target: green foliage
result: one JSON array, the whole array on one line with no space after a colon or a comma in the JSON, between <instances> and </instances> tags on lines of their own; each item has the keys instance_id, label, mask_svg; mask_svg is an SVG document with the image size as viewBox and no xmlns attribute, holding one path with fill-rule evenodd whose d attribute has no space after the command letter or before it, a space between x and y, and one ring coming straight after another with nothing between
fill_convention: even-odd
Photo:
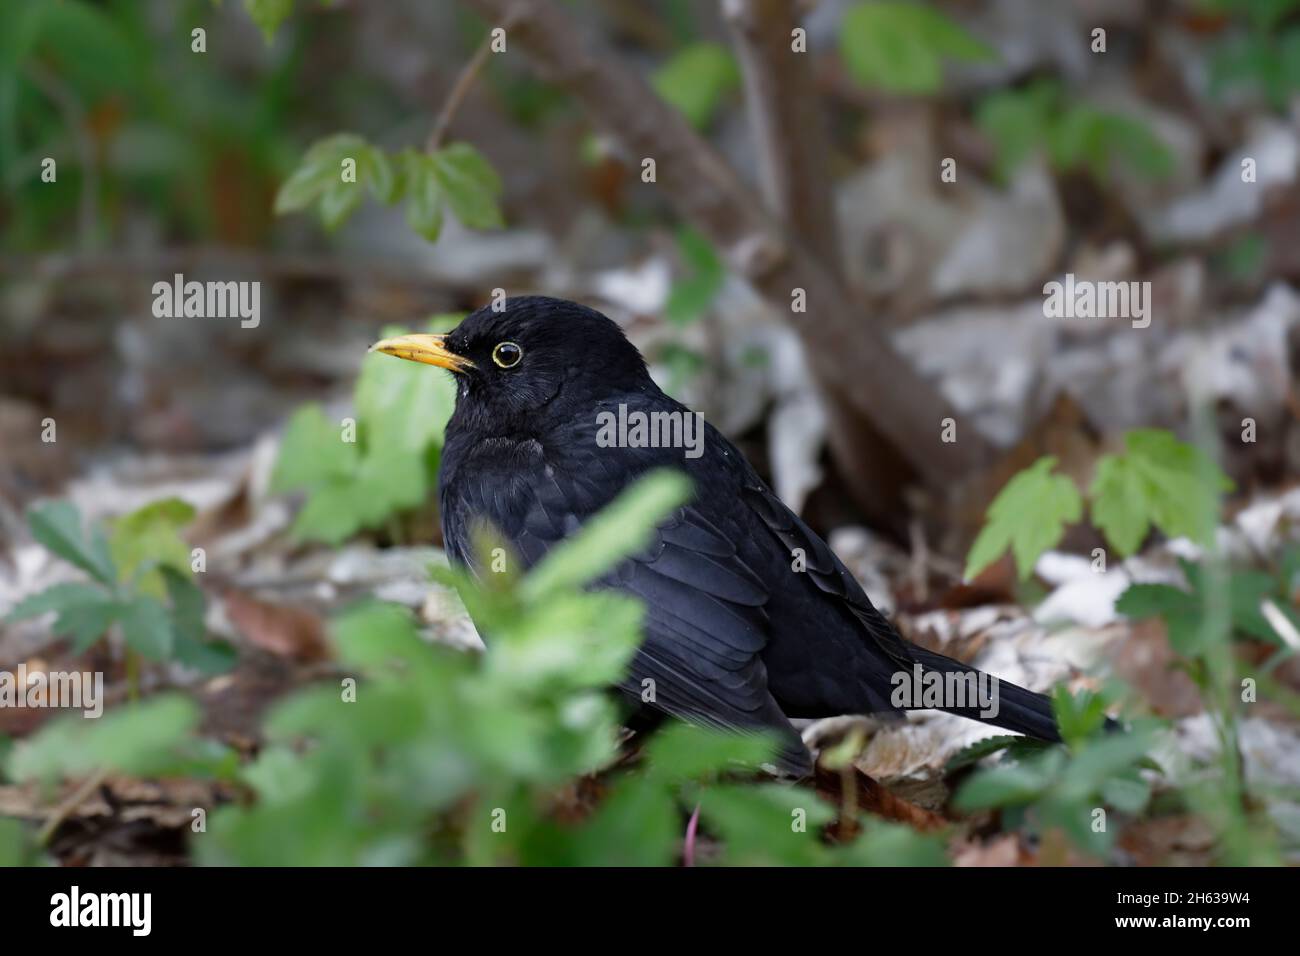
<instances>
[{"instance_id":1,"label":"green foliage","mask_svg":"<svg viewBox=\"0 0 1300 956\"><path fill-rule=\"evenodd\" d=\"M1204 546L1211 541L1217 524L1219 494L1232 489L1232 483L1203 451L1160 429L1136 429L1125 434L1125 453L1101 456L1089 492L1091 521L1106 537L1108 543L1125 557L1134 554L1153 526L1169 537L1184 536ZM1065 524L1081 519L1081 496L1067 477L1049 474L1056 460L1047 456L1015 476L990 504L985 525L971 547L966 570L968 579L1012 548L1021 579L1028 577L1040 555L1060 541Z\"/></svg>"},{"instance_id":2,"label":"green foliage","mask_svg":"<svg viewBox=\"0 0 1300 956\"><path fill-rule=\"evenodd\" d=\"M187 575L190 571L191 550L180 534L180 530L195 518L195 508L179 498L167 498L152 503L111 523L110 554L123 580L135 580L140 592L160 597L166 594L162 568L169 567Z\"/></svg>"},{"instance_id":3,"label":"green foliage","mask_svg":"<svg viewBox=\"0 0 1300 956\"><path fill-rule=\"evenodd\" d=\"M74 654L85 650L117 625L129 649L148 659L158 661L174 659L207 673L223 670L233 664L234 652L224 643L207 641L203 621L204 597L190 576L189 553L177 530L192 518L194 509L178 499L165 499L145 506L115 522L111 539L97 525L83 532L81 515L71 502L57 501L31 508L27 520L34 538L57 556L86 572L92 581L59 583L20 602L6 618L12 622L54 612L53 633L71 638Z\"/></svg>"},{"instance_id":4,"label":"green foliage","mask_svg":"<svg viewBox=\"0 0 1300 956\"><path fill-rule=\"evenodd\" d=\"M306 490L307 497L292 530L298 538L337 544L363 528L380 528L392 515L424 505L432 492L445 426L454 406L454 384L450 377L428 366L396 360L377 352L364 359L354 394L356 410L355 432L343 423L329 422L319 405L307 405L295 412L286 429L271 482L274 491ZM434 316L428 328L440 332L459 321L459 315ZM384 335L397 335L407 330L388 328Z\"/></svg>"},{"instance_id":5,"label":"green foliage","mask_svg":"<svg viewBox=\"0 0 1300 956\"><path fill-rule=\"evenodd\" d=\"M1124 556L1134 554L1153 524L1169 537L1185 536L1203 545L1209 542L1218 519L1218 495L1233 489L1233 484L1198 447L1178 441L1171 433L1160 429L1136 429L1125 434L1125 454L1104 456L1098 461L1096 476L1089 492L1092 502L1092 519L1113 546Z\"/></svg>"},{"instance_id":6,"label":"green foliage","mask_svg":"<svg viewBox=\"0 0 1300 956\"><path fill-rule=\"evenodd\" d=\"M1300 6L1298 0L1203 0L1204 6L1219 13L1238 16L1244 22L1240 30L1232 31L1212 48L1209 65L1210 91L1219 96L1228 90L1243 87L1259 90L1273 109L1284 113L1291 98L1300 88L1300 26L1283 24Z\"/></svg>"},{"instance_id":7,"label":"green foliage","mask_svg":"<svg viewBox=\"0 0 1300 956\"><path fill-rule=\"evenodd\" d=\"M725 282L727 272L725 265L707 238L694 229L684 227L677 235L678 254L688 273L674 281L665 308L665 315L674 325L685 326L698 320L712 306Z\"/></svg>"},{"instance_id":8,"label":"green foliage","mask_svg":"<svg viewBox=\"0 0 1300 956\"><path fill-rule=\"evenodd\" d=\"M1133 584L1117 599L1116 610L1136 620L1158 617L1164 621L1171 644L1180 655L1189 658L1201 656L1207 651L1206 642L1216 638L1204 628L1204 609L1212 596L1202 568L1191 562L1179 559L1188 586L1186 590L1167 584ZM1260 570L1229 571L1227 582L1227 605L1231 632L1279 645L1283 642L1259 609L1265 600L1272 600L1281 612L1300 626L1300 618L1290 605L1287 588L1279 586L1279 579Z\"/></svg>"},{"instance_id":9,"label":"green foliage","mask_svg":"<svg viewBox=\"0 0 1300 956\"><path fill-rule=\"evenodd\" d=\"M502 188L501 180L486 159L468 143L454 143L429 154L408 148L391 156L356 134L341 133L319 141L308 149L297 169L281 186L274 203L277 214L300 211L316 203L323 226L333 232L362 204L367 188L381 202L392 205L406 199L406 219L412 230L432 242L438 240L447 208L467 227L481 229L498 228L504 224L498 203Z\"/></svg>"},{"instance_id":10,"label":"green foliage","mask_svg":"<svg viewBox=\"0 0 1300 956\"><path fill-rule=\"evenodd\" d=\"M416 864L671 865L680 859L688 815L698 805L702 821L700 862L739 864L935 865L945 862L942 838L866 820L856 841L827 846L820 831L838 812L810 790L772 783L747 783L776 746L766 734L743 735L683 724L667 725L647 743L638 764L615 770L622 715L607 687L622 675L640 640L641 606L626 595L586 587L646 541L652 528L689 493L682 476L664 471L646 477L521 579L509 575L481 584L454 570L439 575L456 586L490 639L481 657L423 643L409 613L392 605L365 602L341 614L331 629L339 664L357 679L301 690L275 707L264 723L265 747L241 769L231 751L197 736L198 707L183 697L157 697L94 721L58 719L18 745L0 767L12 780L52 782L107 771L150 776L180 774L238 781L251 799L210 811L207 834L193 836L196 860L211 864L282 865ZM0 863L15 856L26 835L9 825L0 831Z\"/></svg>"},{"instance_id":11,"label":"green foliage","mask_svg":"<svg viewBox=\"0 0 1300 956\"><path fill-rule=\"evenodd\" d=\"M244 6L249 16L263 33L268 44L272 41L279 27L292 13L293 5L293 0L244 0Z\"/></svg>"},{"instance_id":12,"label":"green foliage","mask_svg":"<svg viewBox=\"0 0 1300 956\"><path fill-rule=\"evenodd\" d=\"M864 2L851 7L844 15L839 34L840 51L848 71L861 85L897 93L926 94L938 92L942 85L944 61L983 62L995 59L994 51L945 16L923 5L909 2Z\"/></svg>"},{"instance_id":13,"label":"green foliage","mask_svg":"<svg viewBox=\"0 0 1300 956\"><path fill-rule=\"evenodd\" d=\"M740 85L741 74L734 58L726 48L716 43L701 42L690 45L675 55L655 72L652 78L652 86L662 98L682 112L690 123L699 130L705 128L715 115L724 97Z\"/></svg>"},{"instance_id":14,"label":"green foliage","mask_svg":"<svg viewBox=\"0 0 1300 956\"><path fill-rule=\"evenodd\" d=\"M969 811L1000 807L1015 824L1040 833L1059 828L1079 850L1101 857L1109 850L1120 827L1097 812L1139 814L1150 800L1151 788L1140 772L1151 765L1148 754L1157 741L1156 726L1150 723L1128 728L1122 733L1108 732L1104 727L1105 699L1093 694L1071 695L1062 688L1054 695L1053 706L1066 746L1031 751L976 772L961 786L953 801L958 809Z\"/></svg>"},{"instance_id":15,"label":"green foliage","mask_svg":"<svg viewBox=\"0 0 1300 956\"><path fill-rule=\"evenodd\" d=\"M976 575L1010 548L1014 555L1020 579L1028 578L1038 557L1060 541L1066 524L1079 520L1082 512L1082 499L1072 481L1066 476L1051 474L1057 459L1047 455L1013 477L989 506L986 523L970 549L965 574L968 579Z\"/></svg>"},{"instance_id":16,"label":"green foliage","mask_svg":"<svg viewBox=\"0 0 1300 956\"><path fill-rule=\"evenodd\" d=\"M139 776L181 776L232 779L239 760L234 751L214 742L193 737L200 717L197 705L186 696L161 695L89 721L80 715L67 715L49 722L31 737L15 744L6 762L6 774L17 782L36 781L49 785L62 779L82 777L104 770Z\"/></svg>"},{"instance_id":17,"label":"green foliage","mask_svg":"<svg viewBox=\"0 0 1300 956\"><path fill-rule=\"evenodd\" d=\"M1062 172L1087 170L1100 182L1107 182L1118 159L1140 174L1154 179L1169 175L1173 168L1173 156L1169 148L1138 119L1105 111L1067 95L1057 82L1042 79L1022 88L993 93L982 100L976 112L976 122L997 150L997 170L1006 180L1022 162L1039 151L1045 154L1055 170Z\"/></svg>"}]
</instances>

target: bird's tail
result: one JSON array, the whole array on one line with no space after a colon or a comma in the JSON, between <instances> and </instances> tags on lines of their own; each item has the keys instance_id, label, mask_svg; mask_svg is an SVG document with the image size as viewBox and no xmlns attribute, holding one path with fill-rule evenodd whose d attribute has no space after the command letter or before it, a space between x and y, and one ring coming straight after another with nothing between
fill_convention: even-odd
<instances>
[{"instance_id":1,"label":"bird's tail","mask_svg":"<svg viewBox=\"0 0 1300 956\"><path fill-rule=\"evenodd\" d=\"M987 682L991 693L991 707L988 700L962 706L939 706L946 712L987 723L1049 742L1060 742L1061 738L1049 698L1006 681L995 678L967 665L926 649L914 646L910 650L924 672L937 672L944 675L973 675L977 682L965 681L965 685Z\"/></svg>"}]
</instances>

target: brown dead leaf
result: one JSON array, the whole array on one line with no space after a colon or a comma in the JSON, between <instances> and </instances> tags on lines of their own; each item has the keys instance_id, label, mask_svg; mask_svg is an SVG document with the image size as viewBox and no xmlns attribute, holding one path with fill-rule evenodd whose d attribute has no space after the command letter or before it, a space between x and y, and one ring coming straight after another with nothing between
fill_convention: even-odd
<instances>
[{"instance_id":1,"label":"brown dead leaf","mask_svg":"<svg viewBox=\"0 0 1300 956\"><path fill-rule=\"evenodd\" d=\"M310 609L266 602L232 588L224 593L223 598L227 615L236 627L251 644L278 656L306 663L328 659L331 655L325 632L325 624L322 617Z\"/></svg>"}]
</instances>

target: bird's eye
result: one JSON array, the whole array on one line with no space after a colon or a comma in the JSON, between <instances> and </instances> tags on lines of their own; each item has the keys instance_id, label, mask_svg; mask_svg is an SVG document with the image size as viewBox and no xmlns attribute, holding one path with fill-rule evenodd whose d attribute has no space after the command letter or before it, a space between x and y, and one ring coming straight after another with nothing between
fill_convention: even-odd
<instances>
[{"instance_id":1,"label":"bird's eye","mask_svg":"<svg viewBox=\"0 0 1300 956\"><path fill-rule=\"evenodd\" d=\"M492 354L493 361L500 367L509 369L517 365L522 360L523 350L514 342L501 342L496 345Z\"/></svg>"}]
</instances>

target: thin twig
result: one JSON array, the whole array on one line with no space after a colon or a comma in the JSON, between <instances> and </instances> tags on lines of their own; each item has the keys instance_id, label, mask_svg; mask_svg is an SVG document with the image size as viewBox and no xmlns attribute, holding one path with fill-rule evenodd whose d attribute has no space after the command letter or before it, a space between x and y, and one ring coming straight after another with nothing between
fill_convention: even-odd
<instances>
[{"instance_id":1,"label":"thin twig","mask_svg":"<svg viewBox=\"0 0 1300 956\"><path fill-rule=\"evenodd\" d=\"M436 152L441 146L451 122L469 91L491 52L493 26L488 32L471 58L461 70L449 92L426 143L426 151L430 153ZM508 15L498 26L508 31L513 19Z\"/></svg>"},{"instance_id":2,"label":"thin twig","mask_svg":"<svg viewBox=\"0 0 1300 956\"><path fill-rule=\"evenodd\" d=\"M41 828L37 836L38 845L45 846L57 829L105 780L108 772L106 768L101 768L88 777L64 802L54 809Z\"/></svg>"}]
</instances>

